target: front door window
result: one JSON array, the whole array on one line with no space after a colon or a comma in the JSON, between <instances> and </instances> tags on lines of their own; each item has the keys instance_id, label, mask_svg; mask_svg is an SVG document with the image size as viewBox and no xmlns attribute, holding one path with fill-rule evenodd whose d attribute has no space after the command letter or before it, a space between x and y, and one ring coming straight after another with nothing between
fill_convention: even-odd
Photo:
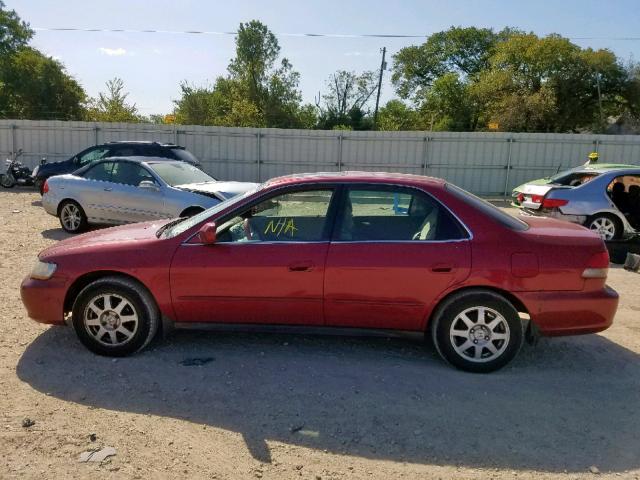
<instances>
[{"instance_id":1,"label":"front door window","mask_svg":"<svg viewBox=\"0 0 640 480\"><path fill-rule=\"evenodd\" d=\"M327 238L327 216L332 195L332 190L309 190L282 194L261 202L249 208L225 222L218 229L218 242L307 242L320 241Z\"/></svg>"}]
</instances>

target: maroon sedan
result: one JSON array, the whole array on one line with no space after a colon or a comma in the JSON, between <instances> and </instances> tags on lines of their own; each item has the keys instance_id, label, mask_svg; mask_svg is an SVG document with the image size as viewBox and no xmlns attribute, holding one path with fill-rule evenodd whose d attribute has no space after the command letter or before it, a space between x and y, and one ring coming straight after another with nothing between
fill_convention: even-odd
<instances>
[{"instance_id":1,"label":"maroon sedan","mask_svg":"<svg viewBox=\"0 0 640 480\"><path fill-rule=\"evenodd\" d=\"M551 336L593 333L611 326L619 296L605 285L609 257L600 236L580 226L547 218L517 219L441 179L395 174L339 173L290 176L276 179L190 218L135 224L92 232L60 242L42 252L31 274L22 282L21 295L31 319L50 324L72 323L81 343L97 354L116 356L130 355L146 346L161 328L189 328L217 325L275 325L347 332L367 329L431 334L440 356L458 368L482 373L502 367L516 355L526 334Z\"/></svg>"}]
</instances>

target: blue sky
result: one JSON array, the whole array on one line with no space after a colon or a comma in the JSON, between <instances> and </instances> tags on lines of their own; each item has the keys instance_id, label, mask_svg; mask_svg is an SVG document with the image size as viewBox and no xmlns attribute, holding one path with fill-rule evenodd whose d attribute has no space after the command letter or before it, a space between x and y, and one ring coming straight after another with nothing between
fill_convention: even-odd
<instances>
[{"instance_id":1,"label":"blue sky","mask_svg":"<svg viewBox=\"0 0 640 480\"><path fill-rule=\"evenodd\" d=\"M250 0L216 1L176 0L92 0L5 0L6 6L17 11L33 27L72 27L81 28L234 31L240 22L259 19L275 33L404 34L427 35L454 25L500 28L511 26L540 34L559 33L568 37L600 37L594 40L574 40L578 45L596 48L609 48L622 58L640 60L640 41L614 40L621 37L640 37L640 5L637 0L583 1L451 0L447 1L415 0L324 1ZM103 89L105 81L115 76L123 78L131 99L143 114L166 113L172 109L172 100L179 96L179 84L183 79L198 85L210 84L216 76L225 74L227 65L234 52L234 36L169 34L60 32L38 31L33 41L37 48L59 59L93 97ZM391 54L408 45L421 43L420 39L294 37L280 36L282 51L301 75L301 88L304 100L310 102L324 87L327 77L338 68L359 71L378 68L381 48L385 45ZM387 72L382 95L383 102L395 96Z\"/></svg>"}]
</instances>

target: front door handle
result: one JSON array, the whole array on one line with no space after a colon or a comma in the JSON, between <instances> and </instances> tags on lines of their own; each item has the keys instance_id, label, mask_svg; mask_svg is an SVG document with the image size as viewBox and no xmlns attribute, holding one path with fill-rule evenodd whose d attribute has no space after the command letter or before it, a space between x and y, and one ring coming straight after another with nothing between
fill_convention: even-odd
<instances>
[{"instance_id":1,"label":"front door handle","mask_svg":"<svg viewBox=\"0 0 640 480\"><path fill-rule=\"evenodd\" d=\"M302 262L298 263L294 263L289 265L288 269L292 272L307 272L312 271L314 266L313 263L309 262Z\"/></svg>"},{"instance_id":2,"label":"front door handle","mask_svg":"<svg viewBox=\"0 0 640 480\"><path fill-rule=\"evenodd\" d=\"M109 192L113 190L112 189L111 187L105 187L104 190L105 191Z\"/></svg>"}]
</instances>

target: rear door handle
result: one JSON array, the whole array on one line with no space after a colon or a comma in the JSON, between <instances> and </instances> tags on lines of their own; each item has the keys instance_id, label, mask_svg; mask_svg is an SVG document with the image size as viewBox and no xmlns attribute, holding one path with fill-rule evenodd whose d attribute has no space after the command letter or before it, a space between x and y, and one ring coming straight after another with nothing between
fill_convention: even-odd
<instances>
[{"instance_id":1,"label":"rear door handle","mask_svg":"<svg viewBox=\"0 0 640 480\"><path fill-rule=\"evenodd\" d=\"M289 271L294 272L307 272L313 270L314 265L312 263L308 262L302 262L298 263L294 263L289 265Z\"/></svg>"},{"instance_id":2,"label":"rear door handle","mask_svg":"<svg viewBox=\"0 0 640 480\"><path fill-rule=\"evenodd\" d=\"M109 192L113 190L112 189L111 187L108 187L104 188L104 192L105 191Z\"/></svg>"},{"instance_id":3,"label":"rear door handle","mask_svg":"<svg viewBox=\"0 0 640 480\"><path fill-rule=\"evenodd\" d=\"M453 266L449 265L439 264L440 265L436 265L431 268L432 272L437 273L448 273L452 271L453 270Z\"/></svg>"}]
</instances>

